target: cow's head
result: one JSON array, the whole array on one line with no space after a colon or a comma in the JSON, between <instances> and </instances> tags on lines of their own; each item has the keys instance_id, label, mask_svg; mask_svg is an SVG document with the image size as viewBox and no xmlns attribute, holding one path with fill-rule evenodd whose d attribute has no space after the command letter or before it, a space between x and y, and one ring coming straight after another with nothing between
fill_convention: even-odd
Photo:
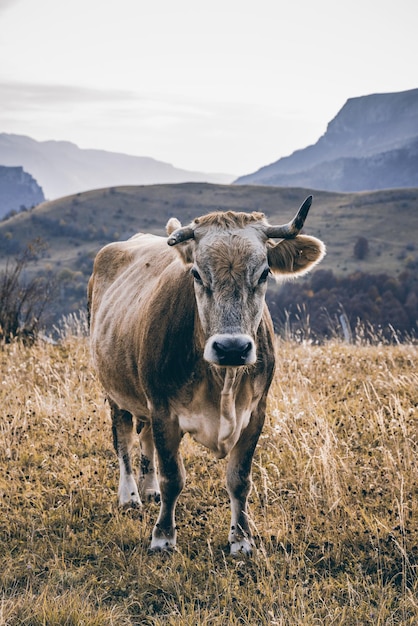
<instances>
[{"instance_id":1,"label":"cow's head","mask_svg":"<svg viewBox=\"0 0 418 626\"><path fill-rule=\"evenodd\" d=\"M177 248L184 263L191 264L190 270L193 277L197 307L206 342L203 357L210 363L223 367L249 366L257 360L255 337L262 317L269 273L277 278L301 275L308 271L324 257L325 245L314 237L299 235L312 202L312 196L308 196L294 219L286 225L270 226L262 213L215 212L196 219L189 226L182 228L178 220L172 219L167 223L168 244Z\"/></svg>"}]
</instances>

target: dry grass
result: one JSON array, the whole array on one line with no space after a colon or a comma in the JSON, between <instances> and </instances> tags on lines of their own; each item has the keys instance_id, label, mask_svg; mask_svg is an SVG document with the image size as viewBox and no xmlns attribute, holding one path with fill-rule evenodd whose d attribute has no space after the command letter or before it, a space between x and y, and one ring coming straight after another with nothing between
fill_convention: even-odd
<instances>
[{"instance_id":1,"label":"dry grass","mask_svg":"<svg viewBox=\"0 0 418 626\"><path fill-rule=\"evenodd\" d=\"M68 336L59 346L41 342L29 348L16 343L0 348L1 373L0 473L1 585L0 623L14 625L114 625L141 624L157 626L235 625L320 626L418 624L418 452L418 348L413 346L350 346L335 342L320 347L281 341L278 345L279 367L271 396L267 423L255 457L251 510L258 551L251 559L227 557L226 544L230 509L224 483L225 465L188 439L182 444L188 480L178 506L179 550L170 555L149 555L147 550L158 505L150 505L141 512L117 509L117 462L111 444L109 417L101 389L90 367L87 340Z\"/></svg>"}]
</instances>

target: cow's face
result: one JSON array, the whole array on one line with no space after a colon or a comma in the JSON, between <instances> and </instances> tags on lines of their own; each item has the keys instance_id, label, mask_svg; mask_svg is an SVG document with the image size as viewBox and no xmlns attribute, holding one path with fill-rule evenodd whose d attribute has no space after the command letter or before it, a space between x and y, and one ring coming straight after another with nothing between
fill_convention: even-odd
<instances>
[{"instance_id":1,"label":"cow's face","mask_svg":"<svg viewBox=\"0 0 418 626\"><path fill-rule=\"evenodd\" d=\"M202 230L200 237L197 231L195 237L195 246L191 271L194 281L195 294L200 320L206 339L204 358L209 362L219 366L238 366L254 364L256 360L255 338L262 315L269 271L265 246L259 240L254 229L246 229L228 232L212 229Z\"/></svg>"},{"instance_id":2,"label":"cow's face","mask_svg":"<svg viewBox=\"0 0 418 626\"><path fill-rule=\"evenodd\" d=\"M210 363L222 367L238 367L252 365L257 361L256 344L256 335L262 317L269 274L289 275L306 272L324 256L324 246L320 241L311 237L298 236L288 241L284 240L276 244L266 235L266 223L261 213L248 214L227 212L210 214L196 220L191 227L192 236L181 239L182 244L177 247L184 262L189 266L193 280L198 313L205 338L204 359ZM166 228L171 236L187 230L179 231L179 223L170 221Z\"/></svg>"}]
</instances>

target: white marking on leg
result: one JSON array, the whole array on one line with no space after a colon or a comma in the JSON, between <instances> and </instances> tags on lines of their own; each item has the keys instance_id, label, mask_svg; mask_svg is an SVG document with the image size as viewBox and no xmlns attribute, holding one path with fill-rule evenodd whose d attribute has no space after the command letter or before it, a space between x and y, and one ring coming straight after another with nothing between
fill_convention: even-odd
<instances>
[{"instance_id":1,"label":"white marking on leg","mask_svg":"<svg viewBox=\"0 0 418 626\"><path fill-rule=\"evenodd\" d=\"M126 464L122 456L118 456L120 472L120 477L118 493L119 503L122 506L141 506L141 500L139 494L137 485L132 473L128 473L126 469Z\"/></svg>"},{"instance_id":2,"label":"white marking on leg","mask_svg":"<svg viewBox=\"0 0 418 626\"><path fill-rule=\"evenodd\" d=\"M177 498L181 490L184 483L184 470L181 460L180 465L179 483L170 486L170 480L162 478L160 482L162 495L159 516L152 533L152 539L150 549L154 551L172 550L176 545L177 533L175 522L175 509ZM169 487L174 487L173 491Z\"/></svg>"},{"instance_id":3,"label":"white marking on leg","mask_svg":"<svg viewBox=\"0 0 418 626\"><path fill-rule=\"evenodd\" d=\"M240 525L238 520L243 518L244 515L241 510L241 504L235 498L231 498L231 524L229 536L230 551L231 555L244 554L251 554L254 546L252 538Z\"/></svg>"},{"instance_id":4,"label":"white marking on leg","mask_svg":"<svg viewBox=\"0 0 418 626\"><path fill-rule=\"evenodd\" d=\"M176 545L176 531L172 537L167 537L163 536L159 533L158 526L155 526L153 530L152 539L150 547L150 550L155 552L168 551L173 550Z\"/></svg>"},{"instance_id":5,"label":"white marking on leg","mask_svg":"<svg viewBox=\"0 0 418 626\"><path fill-rule=\"evenodd\" d=\"M152 426L153 432L153 437L158 455L159 480L161 492L161 502L159 516L152 534L151 550L155 551L172 549L176 544L175 509L177 500L183 488L185 480L185 471L179 448L182 436L177 420L172 419L167 407L163 406L158 409L154 409Z\"/></svg>"}]
</instances>

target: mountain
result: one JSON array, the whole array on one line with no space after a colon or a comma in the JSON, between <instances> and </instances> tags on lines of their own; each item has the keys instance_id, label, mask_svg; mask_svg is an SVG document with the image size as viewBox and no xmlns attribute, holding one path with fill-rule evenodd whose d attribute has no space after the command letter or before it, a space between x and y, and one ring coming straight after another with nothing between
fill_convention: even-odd
<instances>
[{"instance_id":1,"label":"mountain","mask_svg":"<svg viewBox=\"0 0 418 626\"><path fill-rule=\"evenodd\" d=\"M309 146L260 169L256 172L236 179L235 184L249 184L283 186L302 186L319 189L344 192L418 186L418 88L403 92L371 95L349 99L335 117L328 125L325 134L313 145Z\"/></svg>"},{"instance_id":2,"label":"mountain","mask_svg":"<svg viewBox=\"0 0 418 626\"><path fill-rule=\"evenodd\" d=\"M0 133L0 164L11 166L22 166L34 176L42 187L46 197L50 200L72 194L105 187L124 185L143 185L169 183L194 182L229 183L234 177L226 174L210 174L179 169L170 164L150 158L92 149L81 149L73 143L64 141L47 141L39 142L29 137L20 135Z\"/></svg>"},{"instance_id":3,"label":"mountain","mask_svg":"<svg viewBox=\"0 0 418 626\"><path fill-rule=\"evenodd\" d=\"M37 205L45 200L42 188L38 184L36 180L21 167L12 167L0 166L0 219L12 211L19 211L25 208L27 209Z\"/></svg>"}]
</instances>

